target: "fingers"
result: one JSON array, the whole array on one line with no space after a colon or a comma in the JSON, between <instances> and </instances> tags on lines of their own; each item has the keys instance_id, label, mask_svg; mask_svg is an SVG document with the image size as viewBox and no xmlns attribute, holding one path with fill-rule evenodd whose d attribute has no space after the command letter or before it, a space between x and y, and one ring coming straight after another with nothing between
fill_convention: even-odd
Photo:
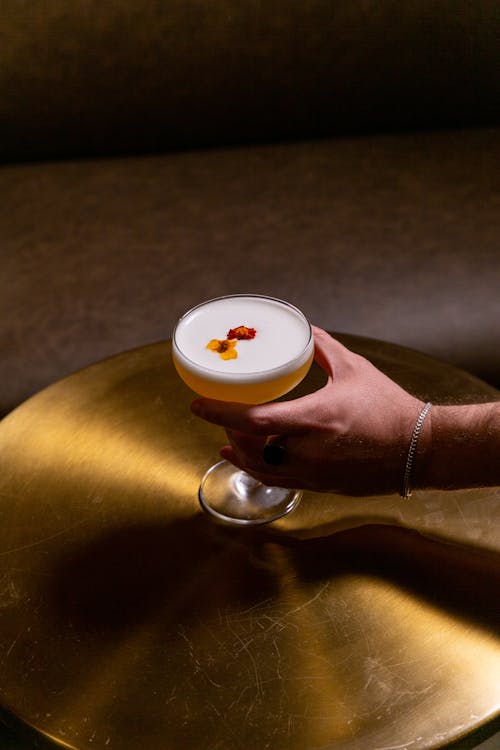
<instances>
[{"instance_id":1,"label":"fingers","mask_svg":"<svg viewBox=\"0 0 500 750\"><path fill-rule=\"evenodd\" d=\"M257 435L286 434L300 431L302 427L302 421L299 417L300 409L298 402L304 402L307 396L292 402L282 402L251 406L239 403L225 402L209 399L197 399L191 403L191 409L194 414L210 422L224 427L230 430L234 430L245 433L252 433Z\"/></svg>"},{"instance_id":2,"label":"fingers","mask_svg":"<svg viewBox=\"0 0 500 750\"><path fill-rule=\"evenodd\" d=\"M224 446L220 451L220 456L224 459L230 462L238 468L243 470L259 481L268 486L275 486L287 488L300 489L300 484L297 479L291 476L286 473L286 467L272 467L265 464L258 464L255 462L251 465L240 457L236 451L232 446Z\"/></svg>"},{"instance_id":3,"label":"fingers","mask_svg":"<svg viewBox=\"0 0 500 750\"><path fill-rule=\"evenodd\" d=\"M231 444L221 449L221 456L263 481L262 477L266 477L265 484L278 485L284 478L293 485L297 483L302 463L296 453L296 448L300 443L300 438L287 437L285 441L279 438L279 442L285 446L285 451L280 464L269 464L264 459L264 446L268 443L269 439L262 436L251 435L233 431L226 431Z\"/></svg>"}]
</instances>

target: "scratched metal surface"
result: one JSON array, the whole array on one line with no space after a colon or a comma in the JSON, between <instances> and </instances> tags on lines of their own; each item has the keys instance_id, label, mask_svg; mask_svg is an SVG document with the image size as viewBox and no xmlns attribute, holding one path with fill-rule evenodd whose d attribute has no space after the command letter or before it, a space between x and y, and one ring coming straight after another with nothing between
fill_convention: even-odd
<instances>
[{"instance_id":1,"label":"scratched metal surface","mask_svg":"<svg viewBox=\"0 0 500 750\"><path fill-rule=\"evenodd\" d=\"M169 345L162 343L120 355L65 379L26 402L0 424L0 701L20 721L60 747L132 750L138 748L230 750L320 750L429 750L466 735L496 715L500 706L500 643L498 635L498 520L500 501L498 489L458 493L419 493L406 505L395 497L357 499L307 494L294 514L260 531L219 527L201 513L196 498L199 477L217 455L221 431L192 418L188 406L191 396L172 370ZM497 399L499 393L469 375L420 354L370 340L345 335L344 341L422 397L449 402ZM301 390L318 387L322 376L314 369Z\"/></svg>"}]
</instances>

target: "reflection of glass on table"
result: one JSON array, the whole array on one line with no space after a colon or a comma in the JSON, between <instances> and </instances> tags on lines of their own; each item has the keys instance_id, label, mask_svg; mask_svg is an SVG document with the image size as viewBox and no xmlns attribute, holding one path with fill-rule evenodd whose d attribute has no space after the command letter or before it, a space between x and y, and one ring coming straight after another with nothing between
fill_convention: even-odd
<instances>
[{"instance_id":1,"label":"reflection of glass on table","mask_svg":"<svg viewBox=\"0 0 500 750\"><path fill-rule=\"evenodd\" d=\"M20 407L0 423L0 636L1 702L13 718L53 737L61 747L90 748L184 747L198 750L209 742L222 750L271 746L276 750L299 750L322 745L335 750L403 746L418 750L440 747L490 721L499 709L500 644L496 633L500 501L498 488L448 493L415 492L409 503L397 497L354 498L306 493L297 511L264 528L221 528L201 514L196 495L202 469L220 445L220 430L189 415L191 395L173 368L169 344L157 344L110 358L53 385ZM342 335L342 342L365 356L421 398L439 402L498 399L498 392L466 373L418 353L368 339ZM323 376L314 365L298 391L316 389Z\"/></svg>"}]
</instances>

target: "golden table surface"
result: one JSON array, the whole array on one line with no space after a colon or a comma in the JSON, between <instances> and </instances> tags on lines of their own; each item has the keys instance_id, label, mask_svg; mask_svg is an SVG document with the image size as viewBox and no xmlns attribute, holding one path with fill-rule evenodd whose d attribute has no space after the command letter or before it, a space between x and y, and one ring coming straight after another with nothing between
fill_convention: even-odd
<instances>
[{"instance_id":1,"label":"golden table surface","mask_svg":"<svg viewBox=\"0 0 500 750\"><path fill-rule=\"evenodd\" d=\"M406 504L398 497L353 498L307 493L295 513L259 530L221 527L200 511L196 493L201 475L217 456L224 437L220 429L195 419L188 410L192 395L173 371L169 343L158 343L102 361L47 388L7 416L0 425L0 701L11 717L61 748L148 750L418 750L440 747L492 719L500 708L500 641L498 625L500 489L455 492L416 492ZM405 348L352 336L338 337L422 398L444 403L498 399L498 392L465 372ZM314 367L299 392L319 387L322 377Z\"/></svg>"}]
</instances>

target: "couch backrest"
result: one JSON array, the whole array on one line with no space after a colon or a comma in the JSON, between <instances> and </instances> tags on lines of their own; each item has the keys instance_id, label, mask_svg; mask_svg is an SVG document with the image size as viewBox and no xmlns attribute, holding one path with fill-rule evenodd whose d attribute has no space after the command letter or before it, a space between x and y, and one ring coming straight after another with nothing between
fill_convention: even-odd
<instances>
[{"instance_id":1,"label":"couch backrest","mask_svg":"<svg viewBox=\"0 0 500 750\"><path fill-rule=\"evenodd\" d=\"M38 0L34 2L3 0L0 11L0 160L4 161L159 150L360 132L493 123L498 117L498 51L496 39L498 0L186 0Z\"/></svg>"}]
</instances>

